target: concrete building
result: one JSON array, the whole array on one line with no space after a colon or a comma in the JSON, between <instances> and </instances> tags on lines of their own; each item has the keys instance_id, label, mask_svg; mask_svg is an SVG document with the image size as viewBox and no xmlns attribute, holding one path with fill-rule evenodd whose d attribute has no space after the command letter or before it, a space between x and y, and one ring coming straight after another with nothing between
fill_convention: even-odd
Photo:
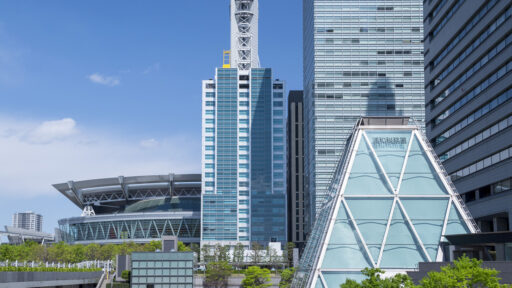
<instances>
[{"instance_id":1,"label":"concrete building","mask_svg":"<svg viewBox=\"0 0 512 288\"><path fill-rule=\"evenodd\" d=\"M39 214L37 214L31 211L27 211L29 212L17 213L13 214L12 219L12 227L17 228L33 231L40 232L42 231L43 220L43 216Z\"/></svg>"},{"instance_id":2,"label":"concrete building","mask_svg":"<svg viewBox=\"0 0 512 288\"><path fill-rule=\"evenodd\" d=\"M60 239L71 244L83 244L96 243L101 244L129 242L147 243L153 240L161 240L163 236L175 236L185 243L200 243L201 174L168 174L164 175L136 176L128 177L121 176L110 178L73 181L52 185L84 212L79 216L59 220Z\"/></svg>"},{"instance_id":3,"label":"concrete building","mask_svg":"<svg viewBox=\"0 0 512 288\"><path fill-rule=\"evenodd\" d=\"M483 232L503 231L512 229L512 193L511 189L512 167L512 75L512 28L511 9L512 1L508 0L470 1L439 1L425 1L424 11L425 35L425 75L426 111L426 129L429 139L476 220L479 224Z\"/></svg>"},{"instance_id":4,"label":"concrete building","mask_svg":"<svg viewBox=\"0 0 512 288\"><path fill-rule=\"evenodd\" d=\"M194 278L193 274L194 264L194 252L134 252L131 256L131 288L138 288L159 287L182 288L194 288Z\"/></svg>"},{"instance_id":5,"label":"concrete building","mask_svg":"<svg viewBox=\"0 0 512 288\"><path fill-rule=\"evenodd\" d=\"M234 245L239 242L247 246L253 241L265 245L270 242L286 243L286 193L285 124L284 85L283 81L273 80L272 70L268 68L260 68L258 54L258 0L231 0L230 10L231 16L231 51L224 51L225 60L221 68L216 68L215 79L203 81L202 134L202 243L210 245L220 243L226 245Z\"/></svg>"},{"instance_id":6,"label":"concrete building","mask_svg":"<svg viewBox=\"0 0 512 288\"><path fill-rule=\"evenodd\" d=\"M422 126L424 119L423 57L423 0L399 1L384 1L304 0L304 81L305 157L306 191L310 191L312 207L316 215L327 197L327 189L338 161L343 153L346 141L359 116L409 116Z\"/></svg>"},{"instance_id":7,"label":"concrete building","mask_svg":"<svg viewBox=\"0 0 512 288\"><path fill-rule=\"evenodd\" d=\"M308 225L305 222L309 217L305 215L309 212L308 199L304 192L304 134L303 111L303 91L290 91L288 98L287 142L287 177L288 211L288 241L295 243L298 248L303 248L306 241L306 233L305 229Z\"/></svg>"}]
</instances>

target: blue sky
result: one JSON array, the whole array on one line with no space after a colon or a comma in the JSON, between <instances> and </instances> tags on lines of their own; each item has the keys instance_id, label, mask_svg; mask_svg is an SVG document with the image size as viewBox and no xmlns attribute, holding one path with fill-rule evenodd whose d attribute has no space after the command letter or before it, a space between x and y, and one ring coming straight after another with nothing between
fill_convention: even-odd
<instances>
[{"instance_id":1,"label":"blue sky","mask_svg":"<svg viewBox=\"0 0 512 288\"><path fill-rule=\"evenodd\" d=\"M229 49L229 0L169 1L0 1L0 225L10 225L11 214L16 211L32 210L44 215L44 229L51 232L60 218L80 215L80 211L50 186L65 181L126 175L200 172L201 80L214 77L214 68L222 64L222 49ZM275 77L286 81L288 89L302 89L302 0L260 0L259 54L262 67L273 67Z\"/></svg>"}]
</instances>

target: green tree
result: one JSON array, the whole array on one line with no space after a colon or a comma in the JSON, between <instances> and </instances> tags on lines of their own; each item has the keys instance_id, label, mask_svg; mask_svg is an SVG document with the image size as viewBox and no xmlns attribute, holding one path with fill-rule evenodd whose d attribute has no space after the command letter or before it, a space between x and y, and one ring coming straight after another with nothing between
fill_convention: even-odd
<instances>
[{"instance_id":1,"label":"green tree","mask_svg":"<svg viewBox=\"0 0 512 288\"><path fill-rule=\"evenodd\" d=\"M145 252L154 252L161 249L162 245L161 241L157 241L153 240L148 243L145 244L143 250Z\"/></svg>"},{"instance_id":2,"label":"green tree","mask_svg":"<svg viewBox=\"0 0 512 288\"><path fill-rule=\"evenodd\" d=\"M509 285L500 285L499 282L500 278L497 276L499 272L493 269L486 269L481 266L482 261L475 259L470 259L465 256L463 256L450 265L442 267L440 272L430 272L427 277L423 278L420 282L420 287L423 288L452 287L484 287L493 288L512 287Z\"/></svg>"},{"instance_id":3,"label":"green tree","mask_svg":"<svg viewBox=\"0 0 512 288\"><path fill-rule=\"evenodd\" d=\"M244 261L245 246L241 243L237 243L233 249L233 262L236 264L242 264Z\"/></svg>"},{"instance_id":4,"label":"green tree","mask_svg":"<svg viewBox=\"0 0 512 288\"><path fill-rule=\"evenodd\" d=\"M123 278L125 280L130 281L131 271L129 270L123 270L121 274L121 278Z\"/></svg>"},{"instance_id":5,"label":"green tree","mask_svg":"<svg viewBox=\"0 0 512 288\"><path fill-rule=\"evenodd\" d=\"M211 245L205 244L201 246L201 254L203 258L202 260L206 263L213 262L215 261L215 257L212 252L213 249Z\"/></svg>"},{"instance_id":6,"label":"green tree","mask_svg":"<svg viewBox=\"0 0 512 288\"><path fill-rule=\"evenodd\" d=\"M188 247L181 241L178 241L178 251L181 252L191 252L192 250Z\"/></svg>"},{"instance_id":7,"label":"green tree","mask_svg":"<svg viewBox=\"0 0 512 288\"><path fill-rule=\"evenodd\" d=\"M193 251L195 254L196 260L195 260L196 262L200 261L201 257L201 252L200 245L196 243L191 243L189 247L190 247L191 251Z\"/></svg>"},{"instance_id":8,"label":"green tree","mask_svg":"<svg viewBox=\"0 0 512 288\"><path fill-rule=\"evenodd\" d=\"M257 266L250 266L245 272L245 277L242 282L242 287L245 288L262 288L269 287L273 284L270 283L271 278L270 276L270 272L268 269L264 268L263 269Z\"/></svg>"},{"instance_id":9,"label":"green tree","mask_svg":"<svg viewBox=\"0 0 512 288\"><path fill-rule=\"evenodd\" d=\"M281 279L279 284L279 288L290 288L295 272L295 268L288 268L290 269L285 269L281 271L280 276L281 274Z\"/></svg>"},{"instance_id":10,"label":"green tree","mask_svg":"<svg viewBox=\"0 0 512 288\"><path fill-rule=\"evenodd\" d=\"M228 279L232 272L232 266L228 262L222 261L224 262L212 262L208 263L205 274L206 274L204 282L204 287L209 288L223 288L227 287Z\"/></svg>"},{"instance_id":11,"label":"green tree","mask_svg":"<svg viewBox=\"0 0 512 288\"><path fill-rule=\"evenodd\" d=\"M286 246L286 258L288 267L292 267L293 265L293 249L296 248L295 243L291 242L288 242Z\"/></svg>"},{"instance_id":12,"label":"green tree","mask_svg":"<svg viewBox=\"0 0 512 288\"><path fill-rule=\"evenodd\" d=\"M220 262L224 262L224 261L228 262L230 261L229 252L229 246L225 246L218 244L216 244L214 254L215 252L215 261Z\"/></svg>"},{"instance_id":13,"label":"green tree","mask_svg":"<svg viewBox=\"0 0 512 288\"><path fill-rule=\"evenodd\" d=\"M415 287L415 286L411 279L406 275L402 274L398 274L392 277L386 278L382 278L381 276L384 272L383 270L376 268L365 268L362 272L367 278L360 283L353 280L349 279L344 283L339 286L342 288L411 288Z\"/></svg>"},{"instance_id":14,"label":"green tree","mask_svg":"<svg viewBox=\"0 0 512 288\"><path fill-rule=\"evenodd\" d=\"M88 245L85 248L85 256L87 260L97 260L99 259L101 246L98 244L93 243Z\"/></svg>"},{"instance_id":15,"label":"green tree","mask_svg":"<svg viewBox=\"0 0 512 288\"><path fill-rule=\"evenodd\" d=\"M251 246L252 246L251 257L251 262L254 264L258 264L262 262L263 260L263 255L264 249L263 251L263 246L256 242L253 242Z\"/></svg>"}]
</instances>

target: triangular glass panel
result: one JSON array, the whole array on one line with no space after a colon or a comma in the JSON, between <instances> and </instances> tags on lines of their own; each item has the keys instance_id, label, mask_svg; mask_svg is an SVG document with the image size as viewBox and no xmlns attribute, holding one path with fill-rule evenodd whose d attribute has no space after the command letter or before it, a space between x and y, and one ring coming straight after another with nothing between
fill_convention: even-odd
<instances>
[{"instance_id":1,"label":"triangular glass panel","mask_svg":"<svg viewBox=\"0 0 512 288\"><path fill-rule=\"evenodd\" d=\"M413 137L409 154L400 189L399 194L410 195L446 195L448 194L435 169L424 150L422 148L417 138L418 137Z\"/></svg>"},{"instance_id":2,"label":"triangular glass panel","mask_svg":"<svg viewBox=\"0 0 512 288\"><path fill-rule=\"evenodd\" d=\"M382 131L368 131L367 129L366 133L372 146L390 181L395 188L397 187L400 175L402 171L404 161L411 135L411 131L396 131L392 132Z\"/></svg>"},{"instance_id":3,"label":"triangular glass panel","mask_svg":"<svg viewBox=\"0 0 512 288\"><path fill-rule=\"evenodd\" d=\"M321 268L326 269L357 268L366 267L372 267L371 263L367 256L363 246L352 223L349 219L348 215L343 203L340 203L339 211L334 223Z\"/></svg>"},{"instance_id":4,"label":"triangular glass panel","mask_svg":"<svg viewBox=\"0 0 512 288\"><path fill-rule=\"evenodd\" d=\"M347 198L346 200L349 208L371 254L374 261L376 262L379 256L388 220L391 210L393 202L393 198Z\"/></svg>"},{"instance_id":5,"label":"triangular glass panel","mask_svg":"<svg viewBox=\"0 0 512 288\"><path fill-rule=\"evenodd\" d=\"M464 219L459 212L455 205L452 203L450 210L446 228L445 233L445 235L468 234L470 231L465 222Z\"/></svg>"},{"instance_id":6,"label":"triangular glass panel","mask_svg":"<svg viewBox=\"0 0 512 288\"><path fill-rule=\"evenodd\" d=\"M325 288L323 284L322 283L322 279L321 281L320 277L317 277L315 288Z\"/></svg>"},{"instance_id":7,"label":"triangular glass panel","mask_svg":"<svg viewBox=\"0 0 512 288\"><path fill-rule=\"evenodd\" d=\"M415 238L398 204L396 204L394 211L386 241L380 266L380 268L414 268L420 262L426 262L427 260L423 255L421 247Z\"/></svg>"},{"instance_id":8,"label":"triangular glass panel","mask_svg":"<svg viewBox=\"0 0 512 288\"><path fill-rule=\"evenodd\" d=\"M393 194L388 184L382 171L379 169L378 164L363 136L361 138L360 143L356 153L347 184L343 194L348 195L380 195L384 194L386 195Z\"/></svg>"},{"instance_id":9,"label":"triangular glass panel","mask_svg":"<svg viewBox=\"0 0 512 288\"><path fill-rule=\"evenodd\" d=\"M337 288L341 286L339 285L344 283L349 279L359 282L360 282L366 278L361 272L350 272L346 271L342 272L329 272L323 271L322 273L323 277L325 280L328 288L333 287Z\"/></svg>"},{"instance_id":10,"label":"triangular glass panel","mask_svg":"<svg viewBox=\"0 0 512 288\"><path fill-rule=\"evenodd\" d=\"M401 201L408 215L412 222L414 227L426 249L432 261L435 261L437 256L438 248L441 237L447 206L448 206L449 198L439 198L435 199L429 198L414 199L408 198L401 198Z\"/></svg>"}]
</instances>

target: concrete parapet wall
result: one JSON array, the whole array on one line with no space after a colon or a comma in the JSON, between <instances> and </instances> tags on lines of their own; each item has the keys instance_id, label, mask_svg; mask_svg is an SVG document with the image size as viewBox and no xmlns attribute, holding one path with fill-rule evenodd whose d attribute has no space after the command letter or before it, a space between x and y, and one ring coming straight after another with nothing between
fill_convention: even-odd
<instances>
[{"instance_id":1,"label":"concrete parapet wall","mask_svg":"<svg viewBox=\"0 0 512 288\"><path fill-rule=\"evenodd\" d=\"M97 284L103 272L98 271L96 272L0 272L0 288L7 287L43 287L64 286L86 284Z\"/></svg>"}]
</instances>

